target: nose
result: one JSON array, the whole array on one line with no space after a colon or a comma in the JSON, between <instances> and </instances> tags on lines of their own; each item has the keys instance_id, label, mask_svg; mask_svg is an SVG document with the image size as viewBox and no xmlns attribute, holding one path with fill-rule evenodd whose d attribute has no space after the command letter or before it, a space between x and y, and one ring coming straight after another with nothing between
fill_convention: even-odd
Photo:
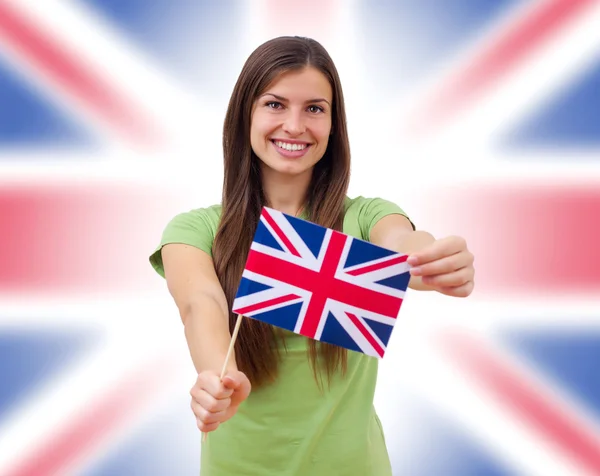
<instances>
[{"instance_id":1,"label":"nose","mask_svg":"<svg viewBox=\"0 0 600 476\"><path fill-rule=\"evenodd\" d=\"M301 111L295 111L289 110L286 116L282 127L285 132L291 136L298 136L302 134L306 131L306 127L303 116Z\"/></svg>"}]
</instances>

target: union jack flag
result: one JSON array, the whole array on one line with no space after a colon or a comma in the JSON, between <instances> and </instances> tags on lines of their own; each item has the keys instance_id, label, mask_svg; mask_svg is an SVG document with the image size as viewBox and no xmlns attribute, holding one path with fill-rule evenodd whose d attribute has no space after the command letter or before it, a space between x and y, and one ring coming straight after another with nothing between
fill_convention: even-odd
<instances>
[{"instance_id":1,"label":"union jack flag","mask_svg":"<svg viewBox=\"0 0 600 476\"><path fill-rule=\"evenodd\" d=\"M377 357L383 357L400 309L410 277L407 256L269 208L264 206L233 305L233 312L272 324L311 338Z\"/></svg>"}]
</instances>

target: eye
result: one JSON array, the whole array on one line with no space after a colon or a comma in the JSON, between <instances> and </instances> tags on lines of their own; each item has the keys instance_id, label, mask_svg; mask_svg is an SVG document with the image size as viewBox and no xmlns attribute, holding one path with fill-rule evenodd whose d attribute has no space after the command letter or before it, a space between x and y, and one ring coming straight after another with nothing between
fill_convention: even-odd
<instances>
[{"instance_id":1,"label":"eye","mask_svg":"<svg viewBox=\"0 0 600 476\"><path fill-rule=\"evenodd\" d=\"M315 114L324 112L324 110L322 107L314 105L312 105L308 107L309 112L310 112Z\"/></svg>"},{"instance_id":2,"label":"eye","mask_svg":"<svg viewBox=\"0 0 600 476\"><path fill-rule=\"evenodd\" d=\"M282 105L280 102L274 101L270 101L266 103L265 102L265 106L272 109L278 109L283 106Z\"/></svg>"}]
</instances>

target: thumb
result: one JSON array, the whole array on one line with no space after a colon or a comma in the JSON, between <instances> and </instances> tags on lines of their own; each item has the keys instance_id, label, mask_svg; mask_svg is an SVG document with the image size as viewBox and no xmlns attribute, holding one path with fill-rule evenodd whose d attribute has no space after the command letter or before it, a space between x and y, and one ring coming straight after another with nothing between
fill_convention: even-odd
<instances>
[{"instance_id":1,"label":"thumb","mask_svg":"<svg viewBox=\"0 0 600 476\"><path fill-rule=\"evenodd\" d=\"M249 394L251 389L251 385L249 380L245 374L240 371L230 371L223 377L222 381L223 385L227 388L235 391L242 400L246 398Z\"/></svg>"},{"instance_id":2,"label":"thumb","mask_svg":"<svg viewBox=\"0 0 600 476\"><path fill-rule=\"evenodd\" d=\"M226 389L236 390L240 385L239 379L236 379L235 376L230 373L229 373L223 377L222 382Z\"/></svg>"}]
</instances>

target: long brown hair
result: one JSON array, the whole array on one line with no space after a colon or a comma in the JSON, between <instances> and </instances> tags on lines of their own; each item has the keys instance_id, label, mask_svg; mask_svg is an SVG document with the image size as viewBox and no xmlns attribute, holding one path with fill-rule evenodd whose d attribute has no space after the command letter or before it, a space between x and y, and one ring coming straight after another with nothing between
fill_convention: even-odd
<instances>
[{"instance_id":1,"label":"long brown hair","mask_svg":"<svg viewBox=\"0 0 600 476\"><path fill-rule=\"evenodd\" d=\"M280 37L268 41L257 48L248 58L235 85L228 107L223 129L224 179L221 216L213 247L213 257L216 271L231 309L262 208L267 203L262 191L259 160L251 148L250 139L251 114L255 101L279 75L289 71L299 71L308 66L314 67L327 77L333 92L331 135L324 155L314 168L307 195L306 207L309 220L320 225L342 231L344 204L350 177L350 154L343 94L340 81L335 65L324 47L313 39L298 37ZM254 388L273 381L277 376L279 357L277 342L281 335L279 330L268 324L244 317L235 346L237 367L248 376ZM310 338L308 351L315 378L320 377L319 363L323 364L329 380L337 370L346 371L347 355L345 349L324 343L318 343ZM229 323L232 331L237 317L230 312Z\"/></svg>"}]
</instances>

